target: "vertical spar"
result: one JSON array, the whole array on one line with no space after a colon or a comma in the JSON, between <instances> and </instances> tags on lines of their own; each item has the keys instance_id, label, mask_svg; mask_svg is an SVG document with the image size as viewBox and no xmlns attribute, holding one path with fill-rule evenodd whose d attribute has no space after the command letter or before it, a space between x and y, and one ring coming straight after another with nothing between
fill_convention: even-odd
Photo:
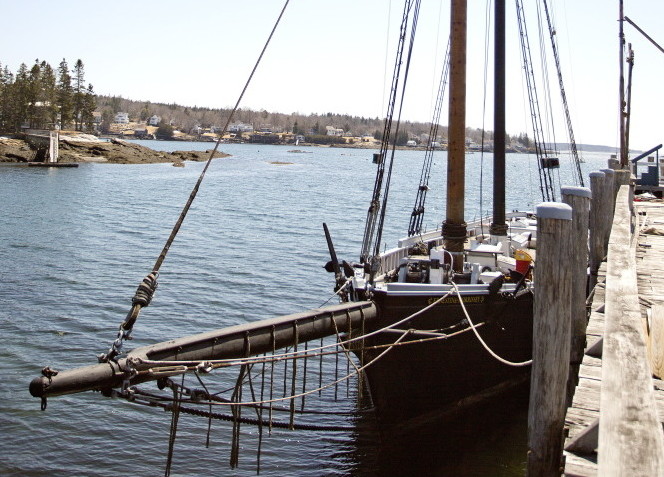
<instances>
[{"instance_id":1,"label":"vertical spar","mask_svg":"<svg viewBox=\"0 0 664 477\"><path fill-rule=\"evenodd\" d=\"M464 218L465 158L465 110L466 88L466 38L467 0L453 0L451 6L450 88L449 113L447 184L447 214L443 227L443 233L446 249L452 253L454 270L461 271L463 264L463 249L466 236L466 224Z\"/></svg>"},{"instance_id":2,"label":"vertical spar","mask_svg":"<svg viewBox=\"0 0 664 477\"><path fill-rule=\"evenodd\" d=\"M623 11L623 0L619 0L619 91L619 111L620 133L620 163L623 169L628 167L628 158L626 146L625 123L625 105L624 64L624 49L625 41L623 27L624 16Z\"/></svg>"},{"instance_id":3,"label":"vertical spar","mask_svg":"<svg viewBox=\"0 0 664 477\"><path fill-rule=\"evenodd\" d=\"M494 146L493 159L494 163L493 182L493 215L490 230L491 235L497 237L503 237L507 235L507 226L505 222L505 0L496 0L495 8L494 77Z\"/></svg>"}]
</instances>

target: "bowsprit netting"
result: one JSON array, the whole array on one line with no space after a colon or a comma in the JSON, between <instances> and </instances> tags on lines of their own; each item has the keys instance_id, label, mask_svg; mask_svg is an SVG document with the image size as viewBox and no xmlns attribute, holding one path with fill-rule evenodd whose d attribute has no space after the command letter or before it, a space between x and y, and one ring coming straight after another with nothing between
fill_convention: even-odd
<instances>
[{"instance_id":1,"label":"bowsprit netting","mask_svg":"<svg viewBox=\"0 0 664 477\"><path fill-rule=\"evenodd\" d=\"M243 449L255 449L255 467L260 471L260 459L264 437L270 437L274 430L321 432L349 432L355 430L358 419L373 412L370 401L364 397L362 371L357 357L352 354L352 348L361 355L362 342L348 342L351 330L338 330L336 336L301 342L296 339L291 347L276 349L276 339L272 336L272 350L258 355L252 354L249 336L245 339L244 357L195 363L183 361L136 361L142 370L132 372L136 381L156 380L156 389L148 387L147 383L127 386L110 392L112 396L125 399L132 403L163 409L172 413L166 475L169 475L179 424L183 415L201 417L206 424L201 433L206 435L205 446L220 449L230 455L229 463L233 469L239 464L241 441ZM213 422L227 422L213 428ZM296 338L298 323L293 323ZM251 427L244 433L243 426Z\"/></svg>"}]
</instances>

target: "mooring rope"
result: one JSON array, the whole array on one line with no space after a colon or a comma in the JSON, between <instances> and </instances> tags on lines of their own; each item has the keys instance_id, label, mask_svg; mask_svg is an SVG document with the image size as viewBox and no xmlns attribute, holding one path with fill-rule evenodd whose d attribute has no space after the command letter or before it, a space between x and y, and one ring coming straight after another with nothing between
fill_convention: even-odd
<instances>
[{"instance_id":1,"label":"mooring rope","mask_svg":"<svg viewBox=\"0 0 664 477\"><path fill-rule=\"evenodd\" d=\"M451 283L459 299L462 309L476 337L481 344L488 353L497 360L502 363L511 366L518 367L527 366L532 364L532 359L526 361L520 362L513 362L503 358L494 352L482 338L477 330L475 325L472 320L463 303L462 297L456 283L452 282Z\"/></svg>"}]
</instances>

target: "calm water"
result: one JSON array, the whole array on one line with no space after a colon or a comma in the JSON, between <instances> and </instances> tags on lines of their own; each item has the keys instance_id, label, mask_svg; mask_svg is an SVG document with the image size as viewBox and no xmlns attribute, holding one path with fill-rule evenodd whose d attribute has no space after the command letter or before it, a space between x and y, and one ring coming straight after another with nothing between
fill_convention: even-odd
<instances>
[{"instance_id":1,"label":"calm water","mask_svg":"<svg viewBox=\"0 0 664 477\"><path fill-rule=\"evenodd\" d=\"M184 169L165 164L149 165L82 164L78 169L48 169L0 166L0 301L0 327L5 344L0 349L0 427L3 437L0 467L1 475L163 475L171 414L88 393L51 399L45 413L28 393L28 383L47 364L59 370L96 363L96 354L106 351L128 309L137 283L150 271L203 165L189 162ZM320 306L331 294L333 279L321 267L328 259L321 223L328 222L339 257L356 261L375 172L370 151L320 148L305 149L307 154L289 153L289 147L241 145L222 146L233 157L215 160L195 202L161 269L160 285L152 305L143 311L134 330L133 347L217 328ZM336 418L336 423L352 426L353 431L329 433L276 431L262 443L261 476L293 475L522 475L525 458L525 420L520 411L498 421L497 430L452 447L461 437L439 432L380 440L370 416ZM181 418L172 475L256 475L255 454L252 437L256 430L244 426L239 469L228 468L229 424L213 424L213 446L204 448L206 423L188 416ZM410 151L401 154L395 172L385 240L390 247L406 228L419 176L422 153ZM537 173L531 156L508 155L508 208L531 208L538 200ZM468 219L478 213L480 154L467 155ZM427 212L430 228L440 221L444 210L443 178L431 182ZM210 144L143 142L156 149L208 149ZM605 166L606 155L586 156L585 173ZM341 411L355 409L355 390L350 389L350 397L337 404ZM444 174L444 152L433 167ZM490 175L489 156L485 157L484 176ZM490 211L490 200L482 205Z\"/></svg>"}]
</instances>

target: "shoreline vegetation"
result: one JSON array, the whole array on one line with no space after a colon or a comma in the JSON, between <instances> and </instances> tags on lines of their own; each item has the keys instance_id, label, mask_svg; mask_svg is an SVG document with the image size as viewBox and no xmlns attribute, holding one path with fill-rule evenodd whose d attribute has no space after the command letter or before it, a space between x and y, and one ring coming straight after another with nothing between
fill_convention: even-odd
<instances>
[{"instance_id":1,"label":"shoreline vegetation","mask_svg":"<svg viewBox=\"0 0 664 477\"><path fill-rule=\"evenodd\" d=\"M187 151L183 150L171 152L158 151L142 145L136 140L126 140L114 138L101 138L93 135L76 132L63 131L60 135L58 163L84 163L88 162L122 164L137 164L170 163L176 166L183 166L185 161L194 161L199 162L206 161L209 157L213 148L203 151ZM14 135L12 136L0 136L0 163L25 163L34 162L37 151L36 147L29 142L24 135ZM362 149L376 149L375 144L358 143L354 144L335 144L325 145L302 143L302 147L328 147ZM412 150L423 150L423 147L398 146L397 149ZM217 158L230 157L227 153L217 151L213 157ZM298 149L287 151L294 153L311 153ZM597 149L610 150L608 147L596 146ZM291 143L283 146L293 146ZM596 149L591 146L588 150ZM186 141L182 141L184 148Z\"/></svg>"},{"instance_id":2,"label":"shoreline vegetation","mask_svg":"<svg viewBox=\"0 0 664 477\"><path fill-rule=\"evenodd\" d=\"M62 129L58 162L159 163L169 162L182 166L186 160L203 161L209 157L210 151L181 151L169 153L153 150L138 144L134 140L147 139L215 142L222 132L219 124L229 123L221 142L348 148L380 149L384 119L361 117L328 112L324 114L277 113L265 110L239 109L235 112L234 123L229 122L231 110L137 101L114 96L97 95L85 78L84 64L79 58L72 69L64 58L56 69L38 58L30 68L23 62L15 73L0 64L0 131L10 136L0 136L0 163L44 162L45 145L26 141L25 131ZM397 135L389 140L400 149L424 150L429 143L442 150L446 150L447 126L440 125L436 138L431 136L431 123L404 121ZM465 134L467 152L493 151L493 132L467 126ZM535 145L525 132L506 136L507 152L533 154ZM617 147L577 144L579 151L616 153ZM569 151L569 144L553 143L543 145L548 150Z\"/></svg>"}]
</instances>

